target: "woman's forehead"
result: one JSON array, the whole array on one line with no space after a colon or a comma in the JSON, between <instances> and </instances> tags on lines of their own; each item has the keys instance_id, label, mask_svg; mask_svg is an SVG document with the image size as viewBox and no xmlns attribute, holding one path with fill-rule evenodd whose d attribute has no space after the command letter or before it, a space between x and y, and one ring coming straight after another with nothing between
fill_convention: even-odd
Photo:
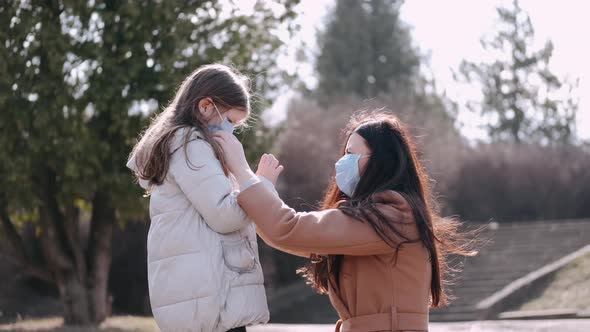
<instances>
[{"instance_id":1,"label":"woman's forehead","mask_svg":"<svg viewBox=\"0 0 590 332\"><path fill-rule=\"evenodd\" d=\"M357 133L356 132L351 134L349 138L346 146L347 150L351 150L352 152L359 153L366 153L370 152L370 149L365 139Z\"/></svg>"}]
</instances>

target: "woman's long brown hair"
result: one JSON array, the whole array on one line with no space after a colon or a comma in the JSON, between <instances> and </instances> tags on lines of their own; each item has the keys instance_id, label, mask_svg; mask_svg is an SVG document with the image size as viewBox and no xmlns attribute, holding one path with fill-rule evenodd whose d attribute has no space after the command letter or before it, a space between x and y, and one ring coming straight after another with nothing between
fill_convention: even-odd
<instances>
[{"instance_id":1,"label":"woman's long brown hair","mask_svg":"<svg viewBox=\"0 0 590 332\"><path fill-rule=\"evenodd\" d=\"M170 146L178 130L186 129L183 140L183 147L187 164L192 165L186 154L187 145L193 130L198 130L211 145L227 176L229 172L219 146L211 137L205 120L197 108L200 101L205 98L210 98L220 110L234 108L250 113L249 94L247 84L247 78L236 71L224 65L216 64L201 66L191 73L180 85L173 100L160 114L155 117L132 151L130 158L134 156L137 169L136 176L141 179L149 181L149 187L162 184L167 174L172 154Z\"/></svg>"},{"instance_id":2,"label":"woman's long brown hair","mask_svg":"<svg viewBox=\"0 0 590 332\"><path fill-rule=\"evenodd\" d=\"M476 251L470 250L471 244L458 229L460 224L456 219L441 218L436 210L429 186L429 179L418 158L415 146L405 125L396 117L388 112L355 114L348 125L346 137L339 155L344 155L347 141L353 133L359 134L367 143L371 150L371 156L352 197L347 197L338 187L333 178L323 201L322 209L340 208L345 214L370 224L384 241L392 247L392 252L397 255L400 245L417 241L409 239L396 229L396 222L387 219L376 207L372 199L373 194L387 190L394 190L403 196L411 208L420 237L419 241L423 243L429 254L432 270L431 287L431 306L437 307L447 303L448 295L445 289L446 278L450 271L447 261L447 254L474 255ZM330 273L337 274L342 260L341 255L332 255L325 257L316 258L306 267L299 270L320 293L327 293ZM402 242L394 238L402 238Z\"/></svg>"}]
</instances>

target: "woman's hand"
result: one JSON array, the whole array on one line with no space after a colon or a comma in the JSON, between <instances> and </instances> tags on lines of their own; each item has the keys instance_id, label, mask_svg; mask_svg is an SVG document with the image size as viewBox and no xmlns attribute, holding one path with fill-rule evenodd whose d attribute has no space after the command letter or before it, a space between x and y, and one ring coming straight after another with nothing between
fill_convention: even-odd
<instances>
[{"instance_id":1,"label":"woman's hand","mask_svg":"<svg viewBox=\"0 0 590 332\"><path fill-rule=\"evenodd\" d=\"M275 156L271 154L264 154L261 158L259 162L257 170L256 175L263 176L273 183L273 185L277 185L276 184L278 177L284 168L279 162Z\"/></svg>"},{"instance_id":2,"label":"woman's hand","mask_svg":"<svg viewBox=\"0 0 590 332\"><path fill-rule=\"evenodd\" d=\"M220 146L223 152L225 161L229 170L236 178L236 179L240 184L254 177L255 177L247 162L241 142L232 134L220 131L213 133L212 135L214 139Z\"/></svg>"}]
</instances>

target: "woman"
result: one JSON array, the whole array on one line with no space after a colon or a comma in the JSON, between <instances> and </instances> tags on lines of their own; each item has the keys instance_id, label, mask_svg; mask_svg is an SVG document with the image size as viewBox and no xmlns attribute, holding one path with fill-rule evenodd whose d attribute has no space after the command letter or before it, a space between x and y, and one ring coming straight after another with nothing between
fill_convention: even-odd
<instances>
[{"instance_id":1,"label":"woman","mask_svg":"<svg viewBox=\"0 0 590 332\"><path fill-rule=\"evenodd\" d=\"M457 243L456 222L441 219L433 209L428 187L428 179L417 158L415 149L406 128L396 117L386 114L372 114L353 118L350 124L342 157L336 164L336 176L329 188L321 212L298 213L283 203L277 195L263 186L248 167L241 145L235 137L221 133L214 135L222 147L229 167L243 187L237 201L249 217L257 224L259 235L272 246L281 250L312 258L312 266L304 271L312 283L320 292L327 292L340 318L335 330L344 332L361 331L428 331L428 308L443 305L448 298L442 285L446 270L445 255L449 250L461 254L473 254ZM260 165L269 172L281 173L282 168L273 156L265 156Z\"/></svg>"}]
</instances>

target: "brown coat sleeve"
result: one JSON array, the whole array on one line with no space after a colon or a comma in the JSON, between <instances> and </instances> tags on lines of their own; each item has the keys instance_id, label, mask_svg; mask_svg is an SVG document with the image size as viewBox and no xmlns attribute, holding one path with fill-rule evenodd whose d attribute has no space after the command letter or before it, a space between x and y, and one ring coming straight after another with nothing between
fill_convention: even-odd
<instances>
[{"instance_id":1,"label":"brown coat sleeve","mask_svg":"<svg viewBox=\"0 0 590 332\"><path fill-rule=\"evenodd\" d=\"M273 242L271 238L264 234L260 227L257 227L256 230L257 233L264 242L271 247L282 251L292 255L301 257L305 258L309 258L311 257L311 253L309 253L298 251L289 250L284 247L282 247L274 242Z\"/></svg>"},{"instance_id":2,"label":"brown coat sleeve","mask_svg":"<svg viewBox=\"0 0 590 332\"><path fill-rule=\"evenodd\" d=\"M238 197L238 202L249 218L255 222L263 239L272 246L283 251L301 253L356 255L356 256L385 254L392 253L394 249L384 242L369 224L350 217L337 209L331 209L315 212L299 213L285 204L278 196L260 184L256 184L241 192ZM389 206L390 210L395 210L400 215L405 213ZM388 204L379 204L378 208L386 207Z\"/></svg>"}]
</instances>

